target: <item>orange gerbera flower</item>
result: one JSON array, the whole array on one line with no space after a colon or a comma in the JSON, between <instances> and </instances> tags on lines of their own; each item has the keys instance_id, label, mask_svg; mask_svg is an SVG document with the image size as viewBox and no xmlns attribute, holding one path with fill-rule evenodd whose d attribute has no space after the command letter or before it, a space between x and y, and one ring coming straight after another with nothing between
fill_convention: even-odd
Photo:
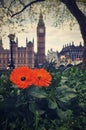
<instances>
[{"instance_id":1,"label":"orange gerbera flower","mask_svg":"<svg viewBox=\"0 0 86 130\"><path fill-rule=\"evenodd\" d=\"M45 69L41 68L43 69L35 69L34 72L34 77L35 75L34 80L33 82L35 83L33 84L39 87L44 86L44 87L48 87L51 83L52 78L49 72L48 73Z\"/></svg>"},{"instance_id":2,"label":"orange gerbera flower","mask_svg":"<svg viewBox=\"0 0 86 130\"><path fill-rule=\"evenodd\" d=\"M10 76L10 81L16 85L20 88L24 88L23 89L28 87L28 86L32 85L32 80L33 82L32 77L32 70L29 68L24 66L22 67L15 68L11 73Z\"/></svg>"}]
</instances>

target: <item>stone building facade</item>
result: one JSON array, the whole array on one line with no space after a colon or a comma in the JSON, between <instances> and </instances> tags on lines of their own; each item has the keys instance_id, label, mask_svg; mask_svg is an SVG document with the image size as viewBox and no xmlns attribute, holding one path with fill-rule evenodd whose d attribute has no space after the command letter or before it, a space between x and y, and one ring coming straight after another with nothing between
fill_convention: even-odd
<instances>
[{"instance_id":1,"label":"stone building facade","mask_svg":"<svg viewBox=\"0 0 86 130\"><path fill-rule=\"evenodd\" d=\"M82 60L83 51L83 47L81 43L77 46L74 44L74 42L73 42L69 44L67 44L64 46L63 47L59 54L59 57L63 55L67 58L65 59L72 59L70 60L74 61L78 59Z\"/></svg>"},{"instance_id":2,"label":"stone building facade","mask_svg":"<svg viewBox=\"0 0 86 130\"><path fill-rule=\"evenodd\" d=\"M26 38L26 47L18 47L18 38L16 38L15 42L13 39L10 49L4 49L2 43L2 38L0 41L0 69L4 69L8 68L9 65L11 61L11 48L12 46L13 60L15 67L24 66L28 66L32 68L37 67L40 65L43 65L45 61L45 26L43 18L42 13L40 13L39 19L37 27L37 55L34 51L34 41L35 40L31 41L28 42Z\"/></svg>"},{"instance_id":3,"label":"stone building facade","mask_svg":"<svg viewBox=\"0 0 86 130\"><path fill-rule=\"evenodd\" d=\"M26 47L18 47L18 43L14 41L13 40L12 46L13 56L13 60L15 67L24 66L30 66L32 69L34 66L34 43L30 41L31 42L26 43ZM11 59L10 54L10 49L4 49L3 47L1 48L0 46L0 69L4 69L8 67L10 63ZM1 47L1 43L0 45Z\"/></svg>"}]
</instances>

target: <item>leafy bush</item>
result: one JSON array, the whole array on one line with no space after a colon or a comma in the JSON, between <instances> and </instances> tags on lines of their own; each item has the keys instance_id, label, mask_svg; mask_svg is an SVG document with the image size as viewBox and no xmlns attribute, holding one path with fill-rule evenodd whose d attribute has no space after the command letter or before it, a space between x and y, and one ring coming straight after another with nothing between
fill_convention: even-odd
<instances>
[{"instance_id":1,"label":"leafy bush","mask_svg":"<svg viewBox=\"0 0 86 130\"><path fill-rule=\"evenodd\" d=\"M52 83L49 87L43 88L32 86L25 89L19 89L9 81L9 74L11 73L4 74L6 73L1 74L0 79L0 130L85 130L86 128L86 70L82 70L77 67L69 67L65 69L61 69L59 68L57 69L49 67L48 70L51 74L53 78Z\"/></svg>"}]
</instances>

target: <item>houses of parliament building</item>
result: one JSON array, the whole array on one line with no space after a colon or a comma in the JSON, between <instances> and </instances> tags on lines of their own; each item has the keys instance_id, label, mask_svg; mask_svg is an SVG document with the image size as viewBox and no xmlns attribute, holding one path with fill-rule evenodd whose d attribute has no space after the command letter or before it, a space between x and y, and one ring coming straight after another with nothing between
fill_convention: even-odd
<instances>
[{"instance_id":1,"label":"houses of parliament building","mask_svg":"<svg viewBox=\"0 0 86 130\"><path fill-rule=\"evenodd\" d=\"M0 39L0 69L4 69L8 67L11 61L12 60L14 60L11 62L13 62L15 67L24 66L28 66L32 68L34 68L36 66L43 65L45 62L45 36L46 30L44 22L42 13L40 13L39 20L37 26L37 53L34 52L34 39L33 41L29 41L29 43L26 37L26 47L18 47L18 39L17 37L15 41L14 38L11 40L10 47L10 49L5 49L3 48L2 39ZM10 34L9 37L10 39L10 35L11 36L14 34ZM12 57L13 59L11 59Z\"/></svg>"}]
</instances>

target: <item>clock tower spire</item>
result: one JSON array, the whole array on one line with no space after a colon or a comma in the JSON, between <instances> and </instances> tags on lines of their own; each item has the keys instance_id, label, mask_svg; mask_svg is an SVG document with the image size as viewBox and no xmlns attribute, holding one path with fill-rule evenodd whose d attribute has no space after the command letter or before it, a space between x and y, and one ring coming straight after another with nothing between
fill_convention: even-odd
<instances>
[{"instance_id":1,"label":"clock tower spire","mask_svg":"<svg viewBox=\"0 0 86 130\"><path fill-rule=\"evenodd\" d=\"M42 66L45 62L45 26L42 13L40 11L39 22L38 20L37 31L37 62L38 66Z\"/></svg>"}]
</instances>

